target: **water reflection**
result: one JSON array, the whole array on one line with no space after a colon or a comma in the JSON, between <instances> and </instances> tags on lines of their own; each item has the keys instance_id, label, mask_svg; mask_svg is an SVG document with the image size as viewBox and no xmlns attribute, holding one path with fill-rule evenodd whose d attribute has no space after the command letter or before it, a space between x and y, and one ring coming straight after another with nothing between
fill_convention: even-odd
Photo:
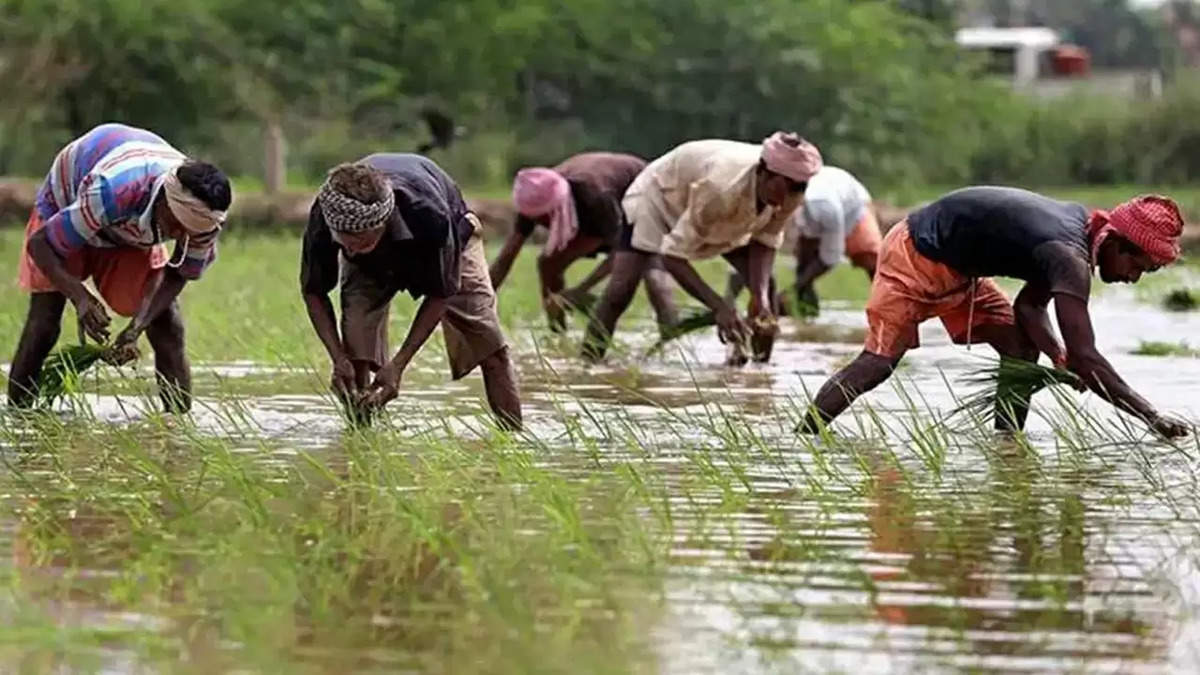
<instances>
[{"instance_id":1,"label":"water reflection","mask_svg":"<svg viewBox=\"0 0 1200 675\"><path fill-rule=\"evenodd\" d=\"M932 331L901 374L908 393L884 387L863 402L891 426L841 424L842 433L864 439L827 447L792 436L794 405L841 361L857 353L862 329L860 311L833 309L817 324L789 324L771 365L721 369L723 348L712 335L691 336L658 359L640 359L653 331L634 332L611 364L588 367L575 360L570 339L518 350L529 435L511 441L557 475L581 483L597 475L636 476L664 494L639 508L669 516L667 567L656 596L639 601L663 604L649 636L662 672L992 670L1190 670L1200 635L1193 613L1200 600L1194 544L1199 530L1196 454L1113 439L1078 452L1053 434L1050 417L1035 418L1027 441L946 434L945 448L923 448L900 422L915 397L926 422L955 404L951 384L977 363ZM302 472L304 490L273 502L349 538L358 533L377 496L346 451L363 440L347 431L316 373L223 363L198 370L198 407L192 421L170 428L135 396L99 389L82 401L97 419L154 449L156 470L186 485L200 473L195 444L217 438L289 481ZM140 625L139 630L189 636L186 650L231 668L237 665L218 622L200 617L142 616L101 592L123 568L130 509L114 513L88 507L85 486L66 486L40 423L72 427L71 412L47 423L5 416L0 423L13 470L2 486L10 513L4 525L13 573L29 585L46 578L56 595L29 594L64 624ZM363 622L336 636L313 634L311 608L296 608L288 641L312 664L414 665L400 656L453 622L462 553L438 549L436 537L414 548L403 562L370 558L370 542L345 567ZM385 420L405 438L456 439L465 453L491 452L479 379L447 384L440 364L422 361L406 377L405 391ZM1137 338L1124 305L1115 301L1097 308L1103 343L1120 371L1156 402L1195 416L1200 409L1200 361L1122 356L1122 346ZM430 592L420 607L391 605L371 589L397 575ZM431 506L430 533L463 527L464 503L457 496ZM1171 331L1199 329L1200 321L1138 308L1141 327L1172 321ZM87 451L87 430L53 433L75 452ZM326 534L317 529L298 531L297 548L319 550ZM530 489L518 476L496 474L494 484L517 495ZM373 448L373 452L409 452L414 464L426 460L417 441L414 448ZM163 519L172 502L166 498L141 504ZM63 499L31 503L30 485ZM309 455L320 455L330 475L311 474ZM130 474L130 498L146 500L146 492ZM398 652L361 654L380 644L403 646ZM1105 406L1087 402L1086 409L1112 420ZM66 573L75 575L66 595L57 594ZM122 671L120 655L106 660Z\"/></svg>"}]
</instances>

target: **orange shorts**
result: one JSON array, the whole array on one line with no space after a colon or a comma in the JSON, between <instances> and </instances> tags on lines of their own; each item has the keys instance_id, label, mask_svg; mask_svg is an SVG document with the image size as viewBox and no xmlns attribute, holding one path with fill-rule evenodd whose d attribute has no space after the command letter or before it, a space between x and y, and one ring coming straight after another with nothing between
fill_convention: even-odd
<instances>
[{"instance_id":1,"label":"orange shorts","mask_svg":"<svg viewBox=\"0 0 1200 675\"><path fill-rule=\"evenodd\" d=\"M158 245L147 250L128 247L104 248L87 246L68 257L66 261L66 270L83 281L91 278L104 302L118 315L131 318L138 310L148 285L157 271L165 267L168 258L165 247ZM32 293L57 292L57 288L35 263L28 252L28 241L44 224L35 210L27 224L22 252L18 265L18 286L24 290Z\"/></svg>"},{"instance_id":2,"label":"orange shorts","mask_svg":"<svg viewBox=\"0 0 1200 675\"><path fill-rule=\"evenodd\" d=\"M875 268L883 239L878 221L873 208L868 206L860 219L851 230L845 240L845 254L856 266Z\"/></svg>"},{"instance_id":3,"label":"orange shorts","mask_svg":"<svg viewBox=\"0 0 1200 675\"><path fill-rule=\"evenodd\" d=\"M891 228L884 240L867 307L868 330L865 351L890 358L898 357L907 350L919 346L918 327L925 320L936 317L942 320L954 343L965 344L972 329L985 325L1015 325L1015 319L1011 303L994 282L987 278L972 280L947 266L922 255L915 249L906 220ZM970 341L979 342L977 336L972 335Z\"/></svg>"}]
</instances>

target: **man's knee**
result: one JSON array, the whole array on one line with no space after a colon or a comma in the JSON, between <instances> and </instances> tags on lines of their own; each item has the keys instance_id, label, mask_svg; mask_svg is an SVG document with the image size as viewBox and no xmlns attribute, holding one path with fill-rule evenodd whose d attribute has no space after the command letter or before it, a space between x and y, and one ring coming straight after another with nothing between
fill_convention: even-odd
<instances>
[{"instance_id":1,"label":"man's knee","mask_svg":"<svg viewBox=\"0 0 1200 675\"><path fill-rule=\"evenodd\" d=\"M902 359L903 355L888 356L877 354L865 350L834 377L839 384L857 395L873 389L885 381L892 375Z\"/></svg>"},{"instance_id":2,"label":"man's knee","mask_svg":"<svg viewBox=\"0 0 1200 675\"><path fill-rule=\"evenodd\" d=\"M510 370L512 365L509 348L506 344L484 359L481 363L481 369L486 373L490 372L493 373Z\"/></svg>"},{"instance_id":3,"label":"man's knee","mask_svg":"<svg viewBox=\"0 0 1200 675\"><path fill-rule=\"evenodd\" d=\"M865 271L872 278L874 275L877 264L877 254L872 253L856 255L850 259L854 266Z\"/></svg>"},{"instance_id":4,"label":"man's knee","mask_svg":"<svg viewBox=\"0 0 1200 675\"><path fill-rule=\"evenodd\" d=\"M650 258L648 255L635 252L620 252L614 260L614 264L608 287L608 294L617 295L627 294L632 295L646 273Z\"/></svg>"},{"instance_id":5,"label":"man's knee","mask_svg":"<svg viewBox=\"0 0 1200 675\"><path fill-rule=\"evenodd\" d=\"M185 325L177 303L173 305L152 321L147 330L147 336L152 342L166 346L182 345L185 339Z\"/></svg>"}]
</instances>

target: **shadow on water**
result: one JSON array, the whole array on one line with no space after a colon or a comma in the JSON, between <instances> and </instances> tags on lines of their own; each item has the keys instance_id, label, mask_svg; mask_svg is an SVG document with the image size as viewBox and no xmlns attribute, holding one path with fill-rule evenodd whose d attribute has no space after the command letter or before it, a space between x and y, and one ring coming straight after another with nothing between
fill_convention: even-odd
<instances>
[{"instance_id":1,"label":"shadow on water","mask_svg":"<svg viewBox=\"0 0 1200 675\"><path fill-rule=\"evenodd\" d=\"M803 400L862 340L859 312L833 310L815 324L788 324L772 365L722 369L723 348L710 334L688 337L658 359L638 359L653 331L636 331L606 365L580 365L571 338L518 349L529 431L513 437L495 432L484 417L479 378L447 383L439 358L424 359L405 376L405 391L377 430L348 433L318 373L229 364L198 369L198 407L189 420L154 415L145 381L104 376L59 414L0 418L5 460L3 538L9 557L0 609L22 638L0 642L0 663L26 670L75 668L123 671L187 661L199 669L404 670L471 672L1021 671L1190 671L1198 665L1200 580L1194 555L1200 513L1195 440L1176 447L1158 444L1093 400L1062 392L1040 395L1028 436L996 437L983 421L946 416L963 393L953 384L981 363L931 332L896 382L866 397L830 436L810 438L792 434ZM1137 388L1195 417L1200 364L1121 354L1134 329L1114 328L1102 346ZM1141 322L1180 330L1200 327L1139 307ZM1125 306L1105 303L1097 322L1119 326Z\"/></svg>"}]
</instances>

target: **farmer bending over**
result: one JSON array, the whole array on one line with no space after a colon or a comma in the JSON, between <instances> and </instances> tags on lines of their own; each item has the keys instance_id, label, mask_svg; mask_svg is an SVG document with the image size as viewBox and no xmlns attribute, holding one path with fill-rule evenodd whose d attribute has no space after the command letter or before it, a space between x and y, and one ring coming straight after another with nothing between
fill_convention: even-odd
<instances>
[{"instance_id":1,"label":"farmer bending over","mask_svg":"<svg viewBox=\"0 0 1200 675\"><path fill-rule=\"evenodd\" d=\"M403 372L440 322L453 378L458 380L480 365L489 403L502 426L520 428L521 410L516 378L496 312L496 299L489 276L477 217L470 213L455 182L431 160L414 154L374 154L356 163L339 165L331 171L312 206L303 244L300 281L310 319L332 362L331 384L336 394L375 409L397 397ZM414 298L423 298L404 341L394 357L388 358L387 326L390 302L399 291L406 291ZM341 323L340 334L329 294L339 283L339 252L341 256L340 282Z\"/></svg>"},{"instance_id":2,"label":"farmer bending over","mask_svg":"<svg viewBox=\"0 0 1200 675\"><path fill-rule=\"evenodd\" d=\"M542 302L553 331L565 331L565 304L580 304L587 292L610 273L613 260L609 256L578 286L564 291L564 273L569 265L582 257L611 252L617 244L624 221L621 200L627 188L646 165L645 161L632 155L611 153L583 153L569 158L554 168L526 168L517 173L513 189L513 200L519 214L514 228L490 270L493 283L498 290L507 276L516 257L525 241L539 225L548 229L548 238L538 259ZM671 281L657 258L646 273L647 290L661 326L670 326L675 320Z\"/></svg>"},{"instance_id":3,"label":"farmer bending over","mask_svg":"<svg viewBox=\"0 0 1200 675\"><path fill-rule=\"evenodd\" d=\"M176 298L188 281L198 279L215 257L218 234L232 199L229 181L215 166L189 159L152 132L119 124L102 124L61 149L39 191L27 228L19 266L19 287L31 293L28 315L10 371L8 394L11 405L26 407L35 399L42 364L58 339L65 301L72 301L86 335L99 343L108 343L110 318L102 302L82 283L90 278L110 310L132 320L114 341L110 360L120 364L136 358L136 341L144 331L155 354L155 365L163 406L169 413L189 410L191 402L190 366L185 351L184 325ZM175 240L174 255L168 255L165 242Z\"/></svg>"},{"instance_id":4,"label":"farmer bending over","mask_svg":"<svg viewBox=\"0 0 1200 675\"><path fill-rule=\"evenodd\" d=\"M802 208L797 210L793 221L798 233L794 252L797 260L795 296L785 298L781 292L776 306L785 311L797 300L816 310L819 302L812 284L835 267L845 254L853 266L863 270L869 278L873 278L882 238L869 191L853 175L842 169L826 165L809 181ZM740 276L731 271L727 299L731 303L745 285Z\"/></svg>"},{"instance_id":5,"label":"farmer bending over","mask_svg":"<svg viewBox=\"0 0 1200 675\"><path fill-rule=\"evenodd\" d=\"M792 133L776 132L759 146L727 140L703 140L684 143L650 164L634 181L622 201L627 220L620 248L614 256L612 277L588 327L583 356L593 360L603 357L620 315L625 311L645 270L659 254L666 268L685 290L714 312L721 340L734 345L729 361L739 363L746 361L739 347L751 334L736 310L699 276L690 261L721 255L750 283L749 315L759 337L773 338L775 328L769 282L776 250L782 245L785 226L800 202L809 179L821 168L821 157L816 147ZM765 361L769 348L755 357Z\"/></svg>"},{"instance_id":6,"label":"farmer bending over","mask_svg":"<svg viewBox=\"0 0 1200 675\"><path fill-rule=\"evenodd\" d=\"M1003 356L1036 361L1040 352L1079 376L1083 384L1120 409L1142 419L1161 435L1175 438L1188 433L1185 424L1160 415L1152 405L1131 389L1097 350L1088 308L1092 268L1098 267L1103 282L1131 282L1178 259L1183 221L1175 202L1161 196L1142 196L1120 205L1111 212L1089 212L1081 205L1056 201L1028 191L998 187L973 187L950 193L896 225L885 238L866 312L869 328L864 351L822 387L801 429L810 432L837 416L857 398L887 380L907 350L918 347L918 324L938 316L956 343L986 342ZM1026 282L1012 305L992 280L991 276L1009 276ZM1027 401L1009 414L997 414L997 429L1022 428L1028 411ZM1052 298L1065 347L1059 341L1050 323L1047 307Z\"/></svg>"}]
</instances>

